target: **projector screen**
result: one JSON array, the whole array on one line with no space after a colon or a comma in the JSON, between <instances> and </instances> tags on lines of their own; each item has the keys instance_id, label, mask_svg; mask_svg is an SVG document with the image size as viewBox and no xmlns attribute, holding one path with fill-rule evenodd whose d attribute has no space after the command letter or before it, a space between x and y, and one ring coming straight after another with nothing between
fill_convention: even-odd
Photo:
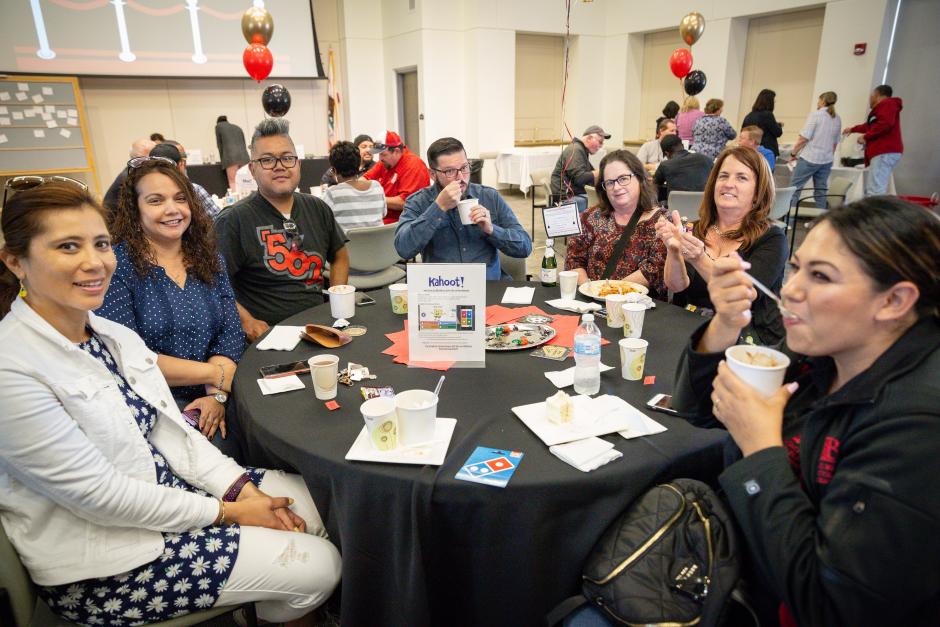
<instances>
[{"instance_id":1,"label":"projector screen","mask_svg":"<svg viewBox=\"0 0 940 627\"><path fill-rule=\"evenodd\" d=\"M3 0L0 21L0 73L183 77L247 77L241 55L247 44L241 32L241 18L244 11L252 6L251 0ZM268 45L275 59L270 78L323 78L310 0L267 0L264 5L274 18L274 33Z\"/></svg>"}]
</instances>

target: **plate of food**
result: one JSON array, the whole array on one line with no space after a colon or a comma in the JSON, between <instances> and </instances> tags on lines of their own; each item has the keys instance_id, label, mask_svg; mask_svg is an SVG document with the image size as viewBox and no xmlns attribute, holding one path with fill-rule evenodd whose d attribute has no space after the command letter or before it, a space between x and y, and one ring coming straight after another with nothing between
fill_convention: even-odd
<instances>
[{"instance_id":1,"label":"plate of food","mask_svg":"<svg viewBox=\"0 0 940 627\"><path fill-rule=\"evenodd\" d=\"M518 323L507 323L498 325L487 326L485 330L485 348L489 351L504 351L530 349L542 345L555 337L556 333L555 329L546 324Z\"/></svg>"},{"instance_id":2,"label":"plate of food","mask_svg":"<svg viewBox=\"0 0 940 627\"><path fill-rule=\"evenodd\" d=\"M609 294L625 294L636 293L642 295L647 295L649 291L647 287L630 281L622 280L607 280L589 281L579 286L579 291L582 295L599 300L604 301Z\"/></svg>"}]
</instances>

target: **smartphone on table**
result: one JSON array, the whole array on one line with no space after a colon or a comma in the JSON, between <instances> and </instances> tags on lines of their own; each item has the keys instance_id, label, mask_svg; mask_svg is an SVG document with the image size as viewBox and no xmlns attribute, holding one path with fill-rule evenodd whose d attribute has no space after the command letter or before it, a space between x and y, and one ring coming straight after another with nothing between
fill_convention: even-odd
<instances>
[{"instance_id":1,"label":"smartphone on table","mask_svg":"<svg viewBox=\"0 0 940 627\"><path fill-rule=\"evenodd\" d=\"M293 375L309 373L310 368L306 361L295 361L295 362L273 365L262 366L259 371L262 378L276 378Z\"/></svg>"},{"instance_id":2,"label":"smartphone on table","mask_svg":"<svg viewBox=\"0 0 940 627\"><path fill-rule=\"evenodd\" d=\"M647 403L647 406L654 411L658 411L675 416L679 416L679 413L673 408L671 403L672 397L671 395L660 393L651 398Z\"/></svg>"}]
</instances>

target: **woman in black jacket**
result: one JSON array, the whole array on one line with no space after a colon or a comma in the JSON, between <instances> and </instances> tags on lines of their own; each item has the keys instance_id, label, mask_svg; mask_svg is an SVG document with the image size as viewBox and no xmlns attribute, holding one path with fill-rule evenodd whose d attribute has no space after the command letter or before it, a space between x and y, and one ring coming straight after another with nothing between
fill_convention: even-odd
<instances>
[{"instance_id":1,"label":"woman in black jacket","mask_svg":"<svg viewBox=\"0 0 940 627\"><path fill-rule=\"evenodd\" d=\"M742 123L742 127L755 125L761 128L764 133L760 144L773 152L775 156L779 157L779 148L777 139L782 135L783 123L777 121L773 113L775 105L775 91L768 89L764 89L759 92L751 111L745 117Z\"/></svg>"},{"instance_id":2,"label":"woman in black jacket","mask_svg":"<svg viewBox=\"0 0 940 627\"><path fill-rule=\"evenodd\" d=\"M749 265L736 258L719 259L708 286L717 315L693 336L679 366L675 404L700 426L725 425L744 457L725 470L719 479L744 534L760 579L779 604L782 625L940 625L940 532L940 493L934 487L940 472L937 444L940 439L940 219L925 209L890 197L872 197L826 213L794 256L792 274L781 293L786 309L786 348L792 355L784 385L766 399L732 373L721 357L747 324L755 290L744 272Z\"/></svg>"}]
</instances>

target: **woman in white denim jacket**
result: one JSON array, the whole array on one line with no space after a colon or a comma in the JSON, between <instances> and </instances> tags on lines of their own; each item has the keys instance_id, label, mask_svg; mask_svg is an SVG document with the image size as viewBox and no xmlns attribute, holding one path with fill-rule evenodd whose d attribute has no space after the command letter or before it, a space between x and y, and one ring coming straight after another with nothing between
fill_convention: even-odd
<instances>
[{"instance_id":1,"label":"woman in white denim jacket","mask_svg":"<svg viewBox=\"0 0 940 627\"><path fill-rule=\"evenodd\" d=\"M246 470L222 454L183 420L156 362L156 356L131 330L90 313L101 304L116 263L100 208L81 186L30 177L13 185L39 184L6 201L1 220L5 244L0 256L0 346L0 522L53 612L85 624L141 624L206 607L256 601L260 618L273 621L311 621L310 611L327 599L340 578L340 557L325 535L318 512L300 477L272 471Z\"/></svg>"}]
</instances>

